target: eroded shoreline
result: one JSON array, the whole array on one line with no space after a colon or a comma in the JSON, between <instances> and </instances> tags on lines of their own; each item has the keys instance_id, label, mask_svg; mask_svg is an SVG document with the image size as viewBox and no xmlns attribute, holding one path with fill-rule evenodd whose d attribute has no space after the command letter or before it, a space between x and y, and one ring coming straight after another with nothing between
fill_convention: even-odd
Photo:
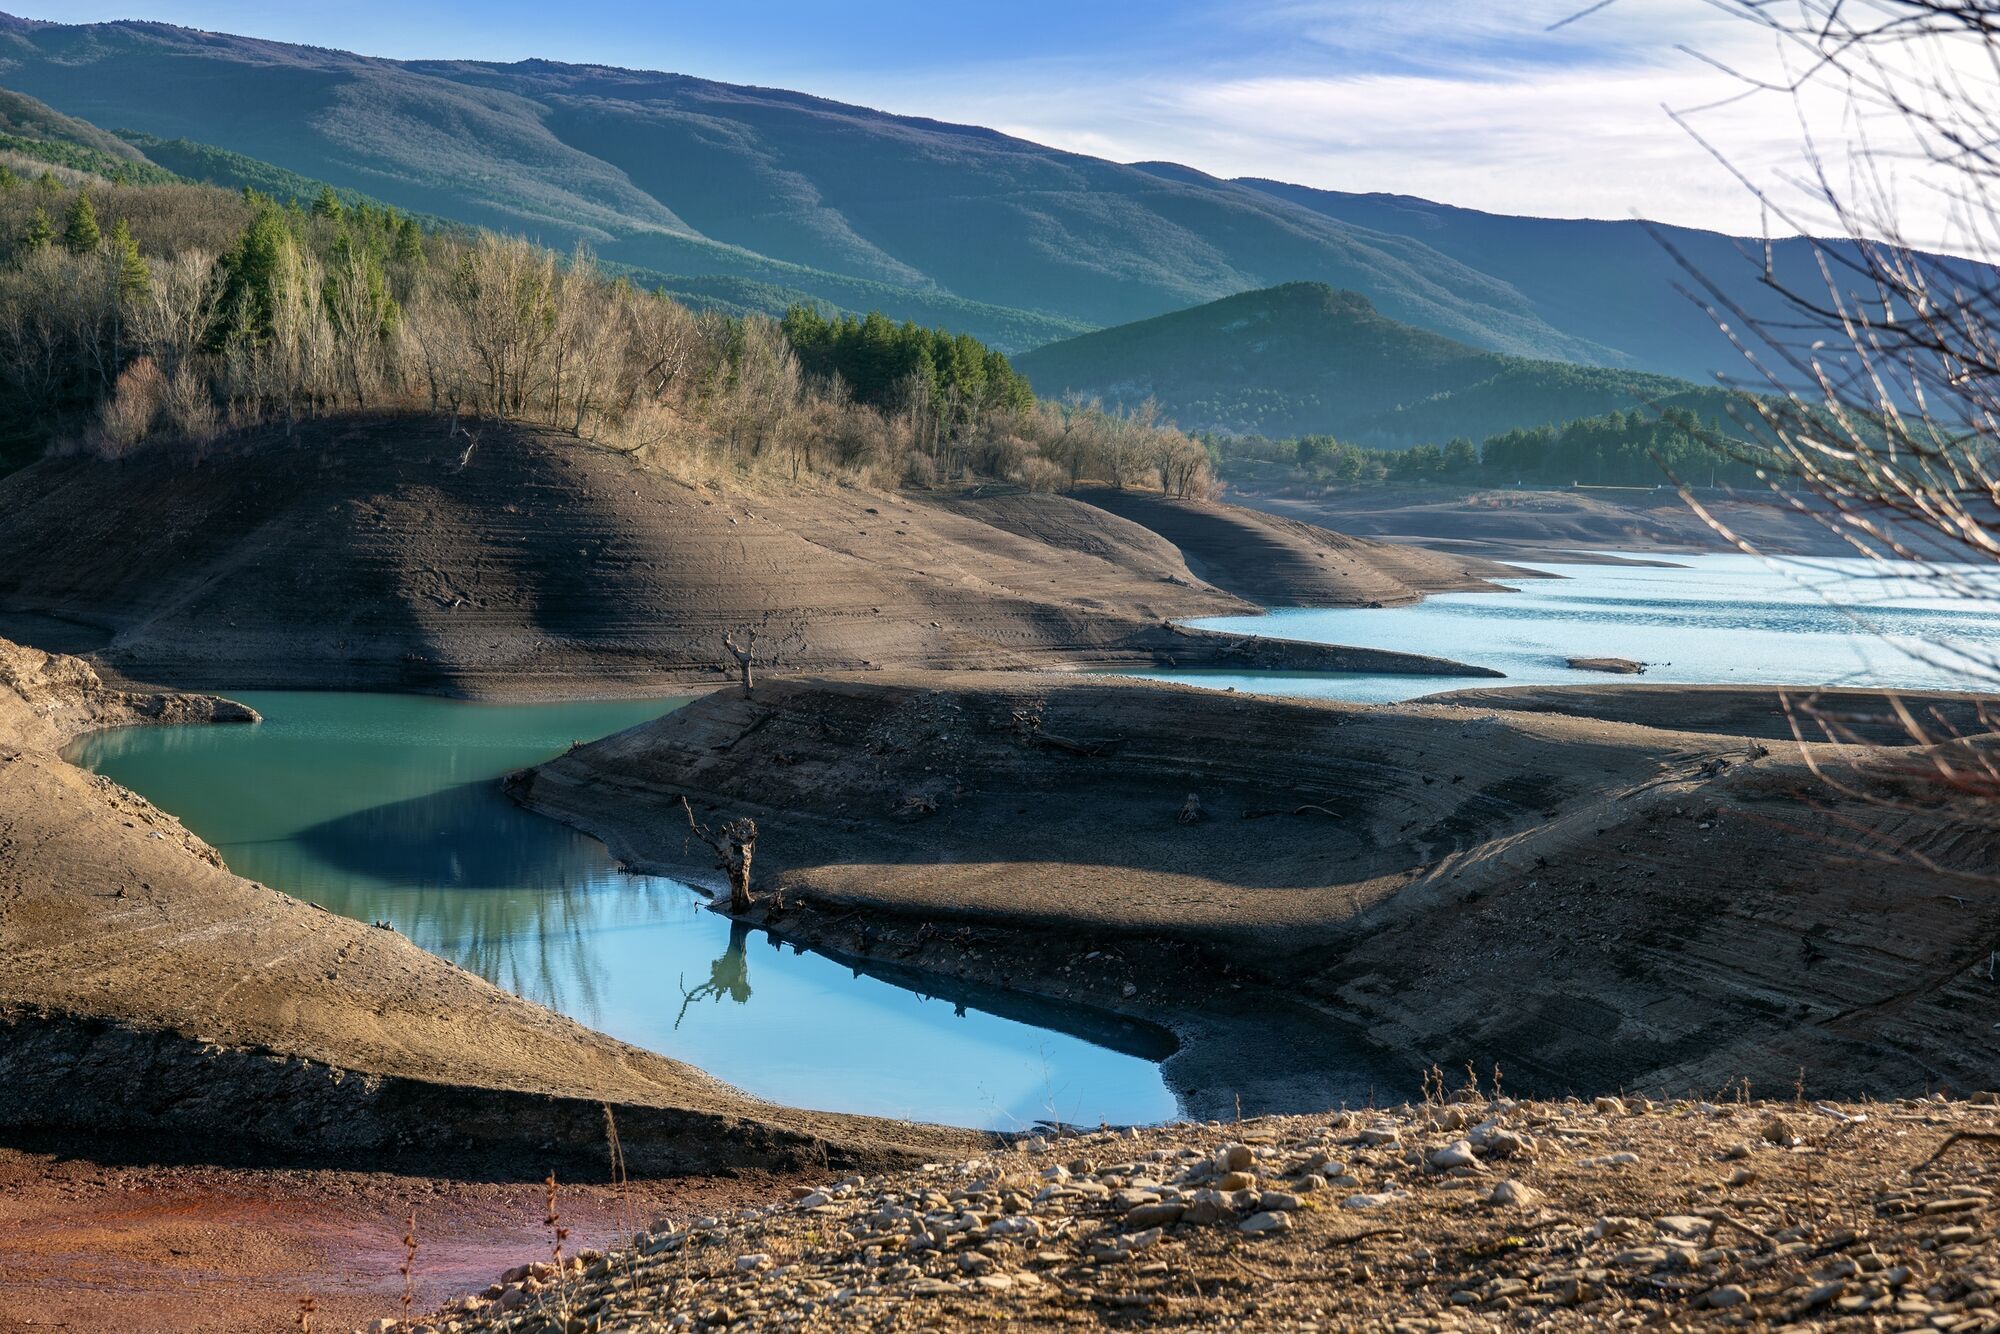
<instances>
[{"instance_id":1,"label":"eroded shoreline","mask_svg":"<svg viewBox=\"0 0 2000 1334\"><path fill-rule=\"evenodd\" d=\"M971 675L769 683L751 700L721 695L552 761L512 784L517 800L597 834L634 867L695 878L670 806L685 794L706 817L758 819L764 895L751 919L823 950L1164 1021L1183 1039L1168 1078L1193 1112L1358 1102L1365 1081L1409 1087L1428 1064L1500 1061L1524 1087L1557 1093L1713 1088L1740 1076L1765 1084L1805 1066L1834 1071L1831 1093L1886 1093L1994 1082L1981 1046L1980 966L2000 913L1991 895L1967 898L1963 878L1985 864L1988 834L1859 799L1829 802L1803 753L1771 746L1788 722L1774 691L1657 687L1477 692L1382 709L1226 695L1117 679ZM1895 869L1899 912L1882 924L1880 857L1893 846L1913 855ZM1771 854L1788 845L1818 850L1796 869ZM1235 1088L1217 1088L1210 1067L1236 1069ZM1936 696L1971 719L1977 704Z\"/></svg>"}]
</instances>

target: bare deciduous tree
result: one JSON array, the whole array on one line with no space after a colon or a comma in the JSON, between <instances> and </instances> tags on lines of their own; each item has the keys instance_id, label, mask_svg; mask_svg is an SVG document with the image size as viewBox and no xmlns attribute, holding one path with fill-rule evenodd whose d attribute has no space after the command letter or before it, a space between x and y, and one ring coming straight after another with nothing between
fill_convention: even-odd
<instances>
[{"instance_id":1,"label":"bare deciduous tree","mask_svg":"<svg viewBox=\"0 0 2000 1334\"><path fill-rule=\"evenodd\" d=\"M1774 442L1761 456L1779 501L1814 519L1853 552L1877 562L1907 589L1991 607L2000 586L2000 316L2000 11L1991 0L1706 0L1769 32L1787 60L1782 80L1741 75L1749 91L1846 106L1848 184L1839 184L1820 143L1807 144L1809 174L1787 191L1750 182L1772 217L1810 249L1813 278L1804 282L1773 265L1768 241L1761 257L1761 286L1778 298L1775 316L1731 297L1735 285L1684 262L1692 287L1753 365L1761 437ZM1999 721L1983 706L1974 720L1892 700L1908 740L1924 747L1923 777L2000 808L2000 765L1969 733L1992 732ZM1793 709L1801 738L1858 743L1874 721L1852 717L1836 702L1806 699ZM1936 666L2000 687L2000 658L1972 647L1932 643L1913 650ZM1940 234L1918 238L1903 206L1912 170L1945 206ZM1687 500L1722 536L1747 552L1755 548L1687 493Z\"/></svg>"},{"instance_id":2,"label":"bare deciduous tree","mask_svg":"<svg viewBox=\"0 0 2000 1334\"><path fill-rule=\"evenodd\" d=\"M722 642L724 650L737 667L743 698L748 699L753 696L755 671L760 666L768 669L783 665L789 653L795 653L804 647L804 631L802 626L794 625L782 636L775 640L769 639L768 632L772 616L767 613L760 621L723 633ZM760 637L765 638L764 647L760 650L758 644Z\"/></svg>"}]
</instances>

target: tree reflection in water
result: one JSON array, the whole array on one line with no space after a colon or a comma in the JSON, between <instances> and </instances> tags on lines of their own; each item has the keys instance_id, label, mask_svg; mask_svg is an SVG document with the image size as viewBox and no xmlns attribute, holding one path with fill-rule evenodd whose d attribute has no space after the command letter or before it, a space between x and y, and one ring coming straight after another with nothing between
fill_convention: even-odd
<instances>
[{"instance_id":1,"label":"tree reflection in water","mask_svg":"<svg viewBox=\"0 0 2000 1334\"><path fill-rule=\"evenodd\" d=\"M709 980L691 989L686 986L684 975L681 981L683 1000L674 1025L677 1031L685 1019L689 1008L698 1001L713 999L718 1001L725 996L739 1005L747 1003L752 993L748 975L746 945L750 927L741 922L731 922L727 947L723 954L711 963Z\"/></svg>"}]
</instances>

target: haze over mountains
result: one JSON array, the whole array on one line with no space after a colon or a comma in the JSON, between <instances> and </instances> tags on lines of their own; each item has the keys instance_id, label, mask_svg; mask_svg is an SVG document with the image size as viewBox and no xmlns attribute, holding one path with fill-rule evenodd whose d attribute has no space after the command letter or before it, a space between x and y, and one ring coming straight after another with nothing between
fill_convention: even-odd
<instances>
[{"instance_id":1,"label":"haze over mountains","mask_svg":"<svg viewBox=\"0 0 2000 1334\"><path fill-rule=\"evenodd\" d=\"M1323 433L1368 446L1391 447L1483 435L1619 410L1687 406L1713 417L1725 411L1725 391L1662 375L1500 355L1384 317L1365 296L1315 283L1292 283L1065 340L1016 357L1015 364L1043 398L1078 393L1129 409L1150 398L1184 429L1283 437Z\"/></svg>"},{"instance_id":2,"label":"haze over mountains","mask_svg":"<svg viewBox=\"0 0 2000 1334\"><path fill-rule=\"evenodd\" d=\"M803 296L964 330L1011 351L1285 282L1319 282L1365 295L1383 316L1494 352L1692 376L1742 367L1705 315L1672 288L1673 265L1641 226L1496 217L1414 201L1214 178L1173 164L1121 164L1035 145L993 131L883 113L792 92L727 85L688 76L546 62L394 61L142 22L64 25L0 16L0 82L101 127L218 146L412 210L531 235L554 245L588 242L605 261L666 277L671 288L739 308L777 309ZM1727 237L1675 231L1706 267L1754 297L1757 270ZM1804 261L1797 245L1777 251L1779 268Z\"/></svg>"}]
</instances>

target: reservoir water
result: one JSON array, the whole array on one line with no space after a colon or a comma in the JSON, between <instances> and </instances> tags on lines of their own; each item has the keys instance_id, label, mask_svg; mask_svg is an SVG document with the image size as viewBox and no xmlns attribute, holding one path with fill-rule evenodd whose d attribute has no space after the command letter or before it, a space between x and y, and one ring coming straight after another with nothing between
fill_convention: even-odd
<instances>
[{"instance_id":1,"label":"reservoir water","mask_svg":"<svg viewBox=\"0 0 2000 1334\"><path fill-rule=\"evenodd\" d=\"M1078 1124L1158 1122L1177 1110L1158 1067L1172 1043L1155 1030L989 994L935 997L730 923L680 881L622 873L598 841L512 805L494 781L504 773L664 713L684 699L501 706L372 693L235 693L266 718L259 726L133 727L82 737L69 757L145 795L218 849L234 872L362 921L387 921L417 944L495 983L627 1041L688 1061L754 1094L793 1105L1011 1129L1054 1118Z\"/></svg>"},{"instance_id":2,"label":"reservoir water","mask_svg":"<svg viewBox=\"0 0 2000 1334\"><path fill-rule=\"evenodd\" d=\"M1428 654L1498 670L1507 678L1140 670L1126 674L1239 690L1383 703L1453 689L1560 683L1603 683L1632 679L1568 668L1570 657L1619 657L1645 662L1645 682L1993 690L2000 674L2000 588L1986 572L1963 566L1947 580L1890 577L1882 566L1861 559L1767 562L1741 554L1658 557L1666 566L1627 564L1523 564L1524 568L1562 577L1509 580L1514 591L1447 594L1391 609L1282 609L1263 615L1204 618L1188 624L1205 629ZM1983 581L1983 598L1963 597L1968 580Z\"/></svg>"},{"instance_id":3,"label":"reservoir water","mask_svg":"<svg viewBox=\"0 0 2000 1334\"><path fill-rule=\"evenodd\" d=\"M1158 1066L1172 1045L1158 1030L992 992L925 996L923 979L855 968L729 923L680 881L621 873L598 841L517 808L497 790L499 775L676 708L681 700L499 706L373 694L241 693L267 720L258 726L130 728L83 737L70 757L146 795L219 849L234 871L363 921L387 920L419 945L496 983L623 1039L691 1062L757 1095L796 1105L1010 1128L1042 1121L1140 1123L1170 1118L1177 1109ZM1563 579L1522 578L1514 592L1445 595L1395 610L1296 610L1196 622L1207 628L1421 652L1500 669L1507 679L1207 672L1145 673L1210 686L1380 702L1464 687L1621 679L1567 669L1568 656L1617 656L1647 661L1649 682L1990 688L1980 663L2000 660L2000 615L1927 587L1888 583L1862 561L1767 566L1746 556L1673 557L1673 567L1592 564L1538 567Z\"/></svg>"}]
</instances>

